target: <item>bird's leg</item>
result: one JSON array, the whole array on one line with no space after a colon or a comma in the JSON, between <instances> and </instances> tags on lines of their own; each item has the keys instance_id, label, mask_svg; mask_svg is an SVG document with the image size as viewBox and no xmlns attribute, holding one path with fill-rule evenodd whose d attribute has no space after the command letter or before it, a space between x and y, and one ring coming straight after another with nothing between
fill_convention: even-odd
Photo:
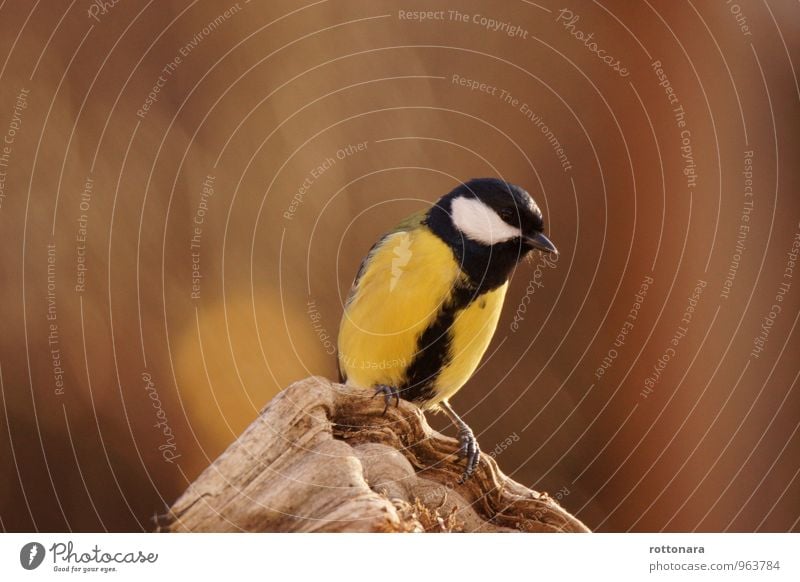
<instances>
[{"instance_id":1,"label":"bird's leg","mask_svg":"<svg viewBox=\"0 0 800 582\"><path fill-rule=\"evenodd\" d=\"M384 394L385 407L383 413L384 416L387 412L392 399L392 398L396 398L396 406L399 406L400 398L400 392L397 387L380 384L376 386L375 392L373 398L380 394Z\"/></svg>"},{"instance_id":2,"label":"bird's leg","mask_svg":"<svg viewBox=\"0 0 800 582\"><path fill-rule=\"evenodd\" d=\"M466 467L461 479L462 483L468 479L474 473L478 466L480 458L480 451L478 443L470 427L459 417L448 403L443 401L439 405L451 421L458 429L458 433L460 444L458 455L466 458Z\"/></svg>"}]
</instances>

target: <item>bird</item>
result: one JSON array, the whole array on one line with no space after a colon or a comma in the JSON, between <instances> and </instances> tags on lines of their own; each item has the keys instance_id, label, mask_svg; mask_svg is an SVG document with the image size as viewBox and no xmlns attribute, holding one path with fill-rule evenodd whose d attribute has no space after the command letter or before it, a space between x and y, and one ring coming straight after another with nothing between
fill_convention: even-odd
<instances>
[{"instance_id":1,"label":"bird","mask_svg":"<svg viewBox=\"0 0 800 582\"><path fill-rule=\"evenodd\" d=\"M384 395L384 416L393 400L398 407L401 398L416 404L424 411L444 412L458 430L458 458L467 461L460 481L467 481L479 466L480 448L472 430L451 406L450 399L467 383L479 364L492 339L500 317L510 275L520 261L534 251L559 253L545 233L542 211L526 189L498 178L478 178L462 182L432 205L402 220L396 227L379 238L362 260L345 302L337 340L339 377L341 383L374 391L372 398Z\"/></svg>"}]
</instances>

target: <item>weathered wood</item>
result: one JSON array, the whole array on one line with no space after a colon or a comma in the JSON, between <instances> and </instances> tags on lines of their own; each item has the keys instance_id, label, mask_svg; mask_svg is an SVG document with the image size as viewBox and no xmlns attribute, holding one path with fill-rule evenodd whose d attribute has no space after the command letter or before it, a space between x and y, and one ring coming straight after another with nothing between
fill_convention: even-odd
<instances>
[{"instance_id":1,"label":"weathered wood","mask_svg":"<svg viewBox=\"0 0 800 582\"><path fill-rule=\"evenodd\" d=\"M465 483L458 483L464 464L456 462L457 441L431 429L419 408L404 401L382 416L383 402L366 391L330 382L318 376L294 383L274 398L244 433L189 487L168 512L160 530L213 532L244 531L299 532L324 531L408 532L421 531L466 531L585 532L589 530L545 493L537 493L504 476L491 456L483 455L477 473Z\"/></svg>"}]
</instances>

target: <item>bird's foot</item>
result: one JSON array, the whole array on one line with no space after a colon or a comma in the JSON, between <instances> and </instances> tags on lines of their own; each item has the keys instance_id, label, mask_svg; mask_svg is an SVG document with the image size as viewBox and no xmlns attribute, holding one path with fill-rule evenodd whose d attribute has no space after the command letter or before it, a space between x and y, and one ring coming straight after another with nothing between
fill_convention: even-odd
<instances>
[{"instance_id":1,"label":"bird's foot","mask_svg":"<svg viewBox=\"0 0 800 582\"><path fill-rule=\"evenodd\" d=\"M463 456L466 460L466 468L460 479L459 483L464 483L473 475L479 464L480 458L480 449L477 441L471 429L465 427L459 430L459 437L460 447L458 453L459 460Z\"/></svg>"},{"instance_id":2,"label":"bird's foot","mask_svg":"<svg viewBox=\"0 0 800 582\"><path fill-rule=\"evenodd\" d=\"M400 392L397 387L385 385L382 384L377 386L373 398L383 393L385 405L382 415L386 414L390 405L392 398L396 399L395 405L399 407L400 397Z\"/></svg>"}]
</instances>

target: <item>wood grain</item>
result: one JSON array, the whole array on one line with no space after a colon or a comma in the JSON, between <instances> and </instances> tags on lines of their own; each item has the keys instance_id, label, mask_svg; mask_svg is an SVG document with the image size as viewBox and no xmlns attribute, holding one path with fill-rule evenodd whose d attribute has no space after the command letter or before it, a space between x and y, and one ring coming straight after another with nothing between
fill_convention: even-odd
<instances>
[{"instance_id":1,"label":"wood grain","mask_svg":"<svg viewBox=\"0 0 800 582\"><path fill-rule=\"evenodd\" d=\"M529 489L502 474L494 459L484 453L476 474L465 483L458 483L464 464L456 460L457 441L432 430L416 405L403 401L382 416L383 401L371 398L370 392L313 377L292 384L273 399L243 434L191 485L162 519L159 531L230 532L425 532L510 532L588 532L586 526L558 505L550 496Z\"/></svg>"}]
</instances>

